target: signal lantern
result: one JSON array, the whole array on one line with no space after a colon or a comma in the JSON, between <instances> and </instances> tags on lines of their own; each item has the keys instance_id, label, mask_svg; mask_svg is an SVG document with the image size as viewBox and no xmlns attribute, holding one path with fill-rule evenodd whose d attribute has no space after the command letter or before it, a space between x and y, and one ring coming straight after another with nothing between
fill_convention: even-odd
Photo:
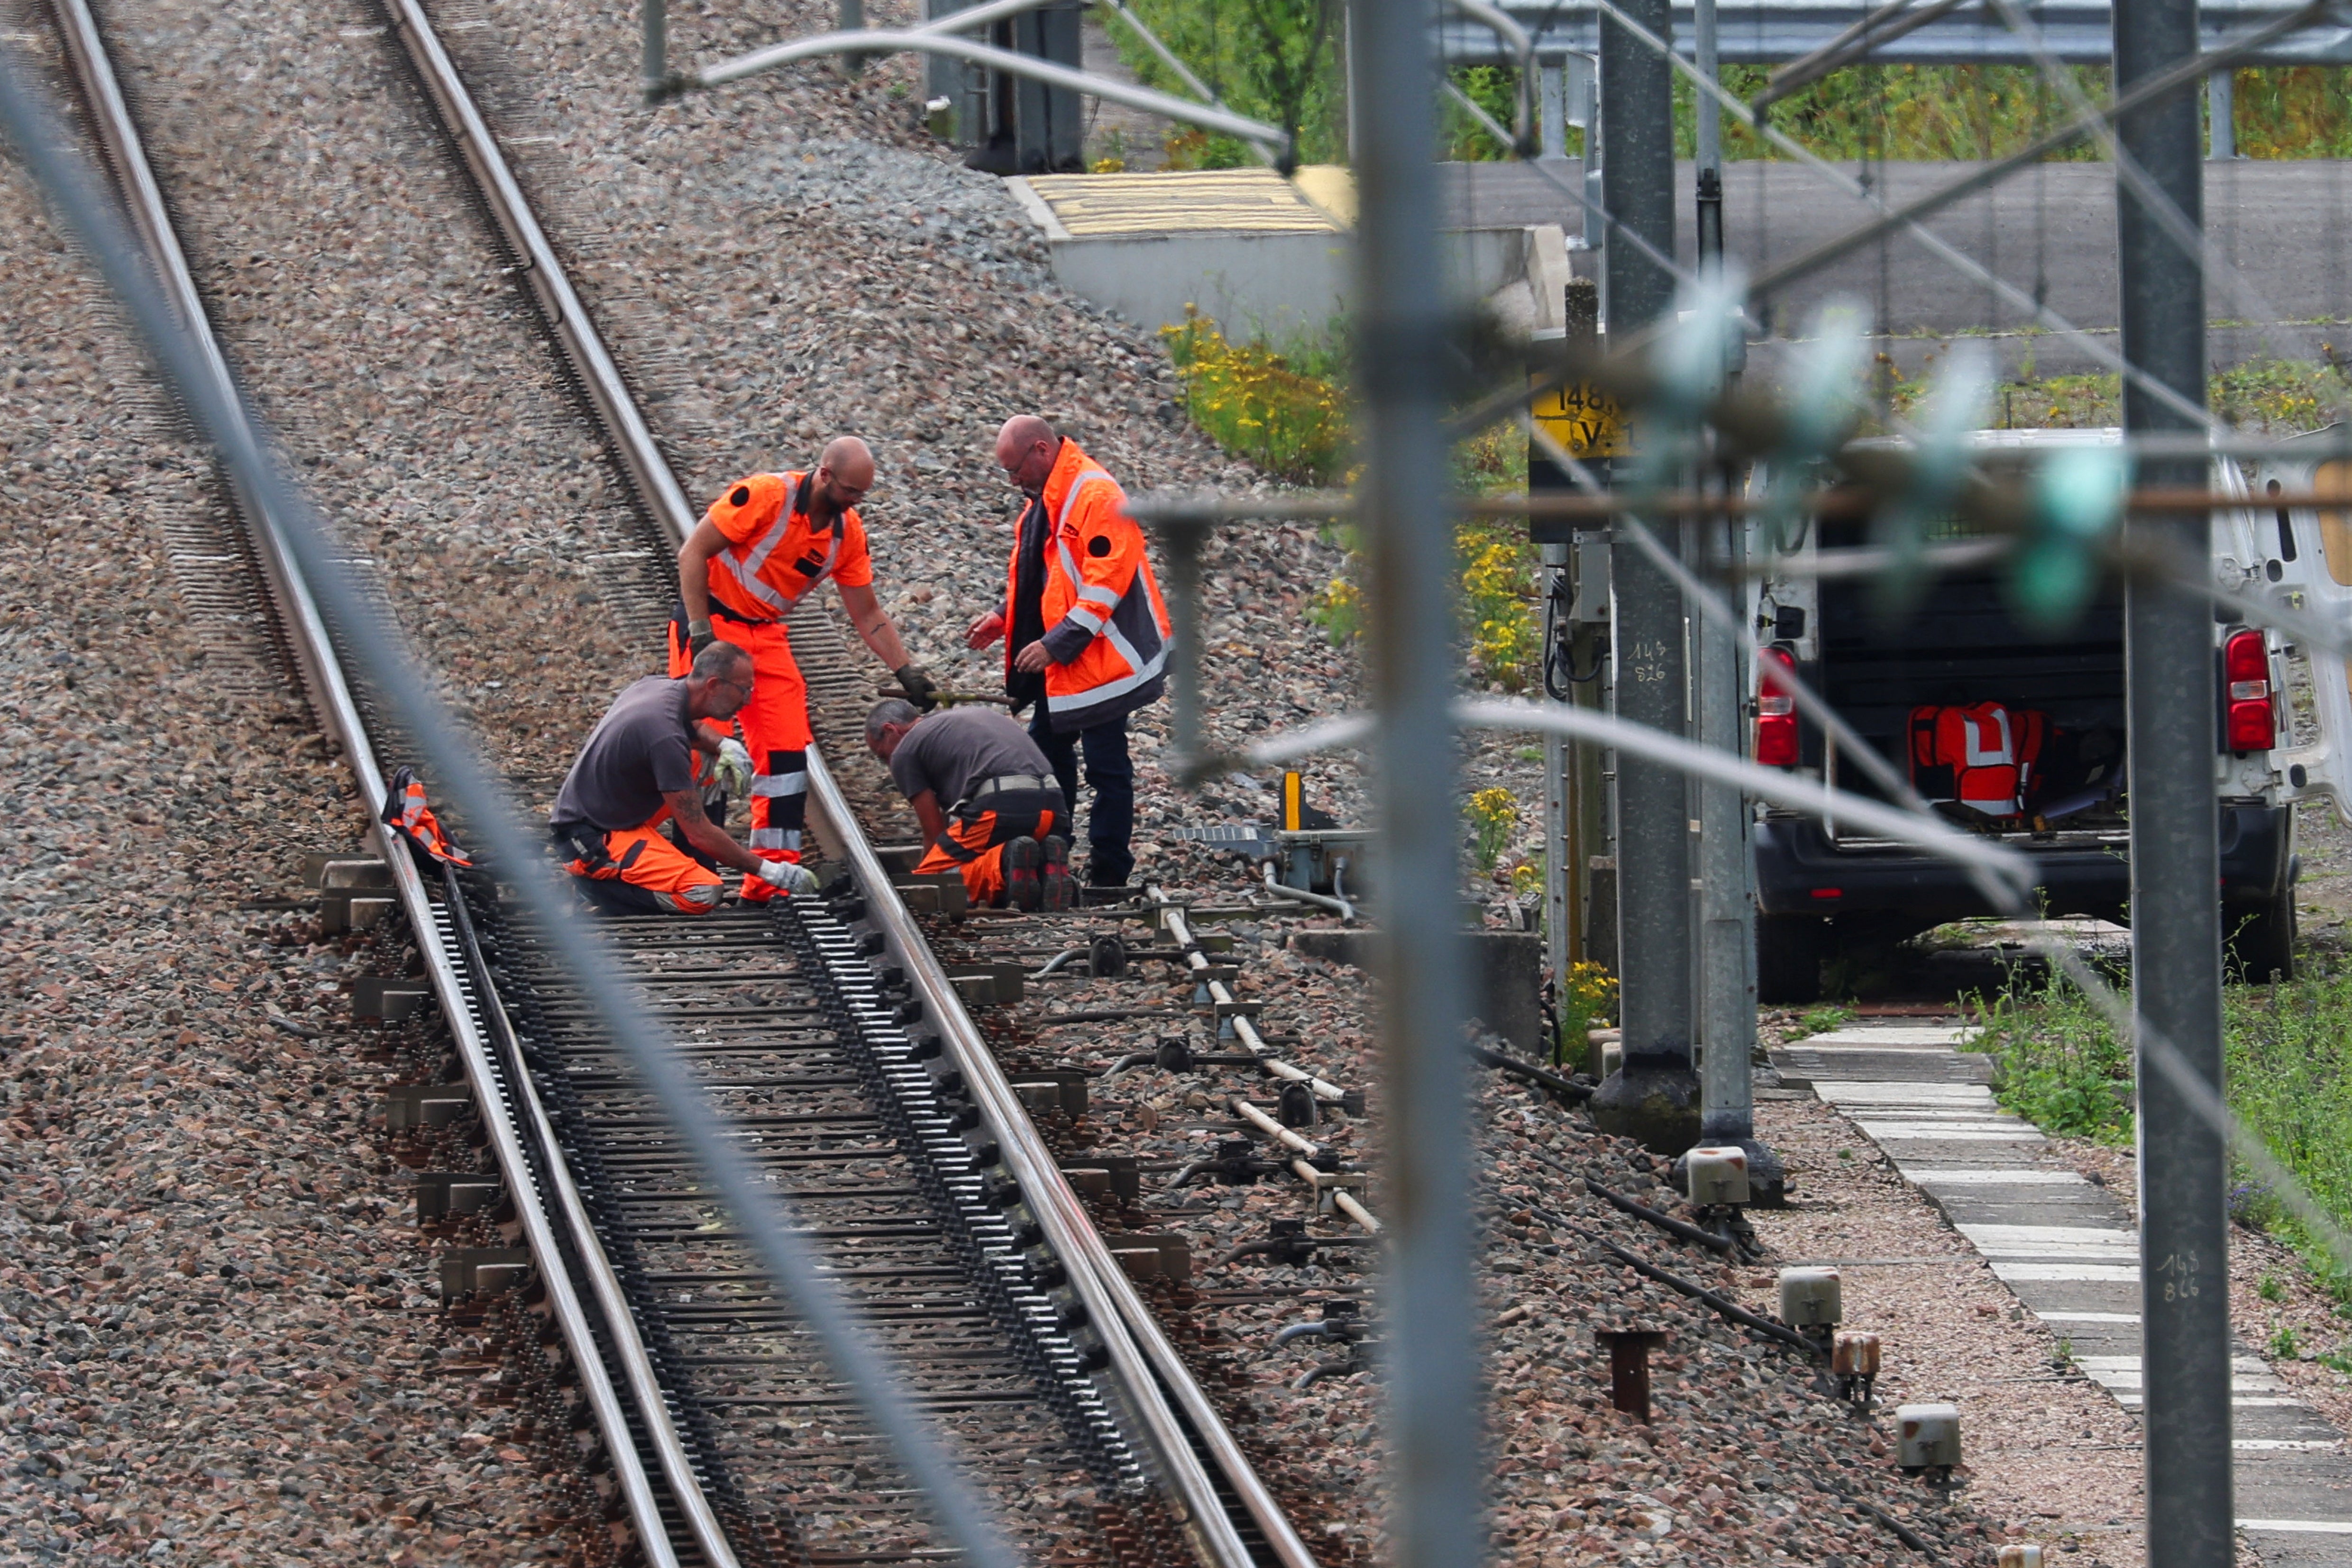
<instances>
[{"instance_id":1,"label":"signal lantern","mask_svg":"<svg viewBox=\"0 0 2352 1568\"><path fill-rule=\"evenodd\" d=\"M1795 662L1791 654L1783 649L1769 647L1758 650L1759 690L1754 758L1760 765L1794 768L1800 762L1800 725L1792 686Z\"/></svg>"},{"instance_id":2,"label":"signal lantern","mask_svg":"<svg viewBox=\"0 0 2352 1568\"><path fill-rule=\"evenodd\" d=\"M2245 628L2229 635L2224 645L2225 729L2228 749L2239 752L2270 750L2277 742L2277 720L2273 696L2269 652L2263 632Z\"/></svg>"}]
</instances>

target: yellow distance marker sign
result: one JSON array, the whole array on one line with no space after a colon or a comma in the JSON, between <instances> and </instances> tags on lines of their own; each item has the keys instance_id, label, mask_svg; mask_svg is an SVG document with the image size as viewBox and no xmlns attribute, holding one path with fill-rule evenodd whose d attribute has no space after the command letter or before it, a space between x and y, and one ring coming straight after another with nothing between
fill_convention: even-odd
<instances>
[{"instance_id":1,"label":"yellow distance marker sign","mask_svg":"<svg viewBox=\"0 0 2352 1568\"><path fill-rule=\"evenodd\" d=\"M1625 413L1613 399L1580 383L1555 387L1537 393L1530 402L1530 414L1573 455L1580 457L1605 457L1623 455L1631 451Z\"/></svg>"}]
</instances>

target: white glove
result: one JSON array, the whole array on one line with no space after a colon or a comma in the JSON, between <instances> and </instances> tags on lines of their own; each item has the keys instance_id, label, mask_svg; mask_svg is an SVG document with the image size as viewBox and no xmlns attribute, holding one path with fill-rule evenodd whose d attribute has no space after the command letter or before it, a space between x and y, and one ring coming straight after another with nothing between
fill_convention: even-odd
<instances>
[{"instance_id":1,"label":"white glove","mask_svg":"<svg viewBox=\"0 0 2352 1568\"><path fill-rule=\"evenodd\" d=\"M803 866L793 862L782 860L764 860L758 873L761 879L780 891L796 896L814 895L820 885L814 874Z\"/></svg>"},{"instance_id":2,"label":"white glove","mask_svg":"<svg viewBox=\"0 0 2352 1568\"><path fill-rule=\"evenodd\" d=\"M754 770L749 752L740 741L729 737L720 741L717 758L712 769L714 781L721 787L730 798L740 800L749 797Z\"/></svg>"}]
</instances>

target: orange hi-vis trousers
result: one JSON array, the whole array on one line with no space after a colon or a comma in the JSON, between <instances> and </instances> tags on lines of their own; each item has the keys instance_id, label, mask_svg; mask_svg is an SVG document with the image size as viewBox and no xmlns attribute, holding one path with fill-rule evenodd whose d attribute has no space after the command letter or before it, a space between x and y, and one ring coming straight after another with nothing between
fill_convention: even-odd
<instances>
[{"instance_id":1,"label":"orange hi-vis trousers","mask_svg":"<svg viewBox=\"0 0 2352 1568\"><path fill-rule=\"evenodd\" d=\"M915 869L918 875L960 870L971 904L983 907L1000 904L1006 889L1001 856L1004 843L1024 836L1042 840L1054 831L1062 810L1062 799L1056 790L1003 790L985 798L981 804L960 807L950 818L947 831L940 836Z\"/></svg>"},{"instance_id":2,"label":"orange hi-vis trousers","mask_svg":"<svg viewBox=\"0 0 2352 1568\"><path fill-rule=\"evenodd\" d=\"M755 852L796 849L805 822L808 749L814 738L807 712L806 684L793 655L787 629L780 622L747 623L713 613L713 634L747 651L754 666L754 689L749 701L737 716L754 768L748 844ZM692 654L681 614L671 622L669 635L669 674L680 679L691 671ZM714 736L726 736L729 726L705 720Z\"/></svg>"},{"instance_id":3,"label":"orange hi-vis trousers","mask_svg":"<svg viewBox=\"0 0 2352 1568\"><path fill-rule=\"evenodd\" d=\"M651 912L698 915L715 909L723 896L726 883L720 873L693 859L659 831L672 813L665 805L646 822L636 828L604 833L604 860L596 863L576 857L565 868L573 875L601 882L618 881L643 896L627 901Z\"/></svg>"}]
</instances>

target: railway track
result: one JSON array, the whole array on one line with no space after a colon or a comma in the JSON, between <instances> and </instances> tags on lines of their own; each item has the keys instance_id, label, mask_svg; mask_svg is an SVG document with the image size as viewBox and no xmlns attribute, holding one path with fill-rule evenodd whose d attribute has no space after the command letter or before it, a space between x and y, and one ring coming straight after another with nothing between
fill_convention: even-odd
<instances>
[{"instance_id":1,"label":"railway track","mask_svg":"<svg viewBox=\"0 0 2352 1568\"><path fill-rule=\"evenodd\" d=\"M898 1364L905 1383L1029 1559L1305 1567L1313 1561L1103 1240L908 911L835 777L813 757L813 827L843 877L831 897L731 911L699 922L606 921L619 962ZM621 1561L726 1564L937 1562L956 1553L731 1228L686 1149L635 1082L531 923L506 904L489 875L427 874L388 830L374 858L329 868L330 897L390 900L405 921L413 972L434 1005L397 1031L404 1082L391 1095L425 1218L462 1246L444 1254L444 1290L525 1367L515 1391L545 1452L584 1458ZM695 516L422 5L387 0L384 15L584 406L660 541L675 546ZM235 384L88 0L55 0L57 23L87 114L153 267L223 390ZM400 748L295 565L279 519L238 494L247 538L317 710L374 806ZM819 701L853 702L859 683L832 622L809 614L794 629Z\"/></svg>"}]
</instances>

